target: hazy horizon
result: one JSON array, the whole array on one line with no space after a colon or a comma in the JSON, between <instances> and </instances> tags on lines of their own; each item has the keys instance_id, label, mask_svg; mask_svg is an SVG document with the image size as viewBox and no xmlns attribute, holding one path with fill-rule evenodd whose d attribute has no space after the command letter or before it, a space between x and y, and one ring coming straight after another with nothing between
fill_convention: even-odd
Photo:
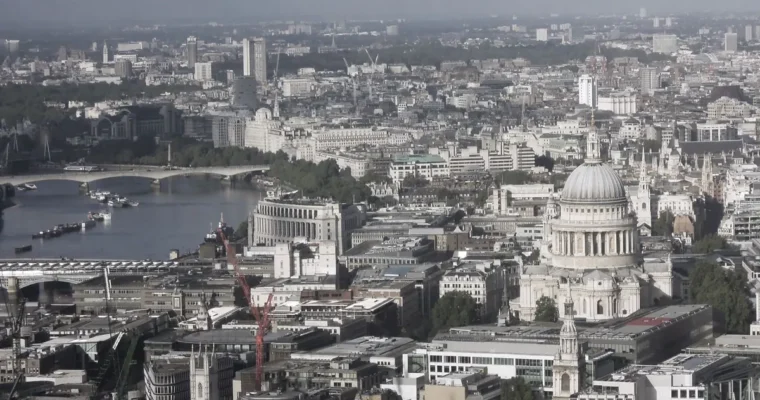
<instances>
[{"instance_id":1,"label":"hazy horizon","mask_svg":"<svg viewBox=\"0 0 760 400\"><path fill-rule=\"evenodd\" d=\"M493 0L472 0L468 1L450 0L283 0L278 1L246 0L137 0L126 1L105 0L0 0L0 24L14 26L33 23L50 22L57 26L104 22L152 22L185 20L222 22L231 21L273 19L317 19L328 20L351 19L442 18L485 16L495 14L507 16L514 14L546 16L552 13L573 15L584 14L637 14L640 7L646 7L649 15L706 11L735 12L760 11L760 2L747 0L726 0L717 4L713 1L703 0L645 0L638 2L611 2L607 0L534 0L528 3Z\"/></svg>"}]
</instances>

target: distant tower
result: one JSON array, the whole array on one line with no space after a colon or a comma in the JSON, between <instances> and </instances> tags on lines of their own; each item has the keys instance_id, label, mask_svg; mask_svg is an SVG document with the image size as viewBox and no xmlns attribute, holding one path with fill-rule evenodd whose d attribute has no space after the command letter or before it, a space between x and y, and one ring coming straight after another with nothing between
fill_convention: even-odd
<instances>
[{"instance_id":1,"label":"distant tower","mask_svg":"<svg viewBox=\"0 0 760 400\"><path fill-rule=\"evenodd\" d=\"M702 168L701 185L702 192L710 196L714 195L713 179L712 172L712 154L708 153L704 155Z\"/></svg>"},{"instance_id":2,"label":"distant tower","mask_svg":"<svg viewBox=\"0 0 760 400\"><path fill-rule=\"evenodd\" d=\"M254 55L253 41L247 37L243 41L243 76L254 76L254 62L253 53Z\"/></svg>"},{"instance_id":3,"label":"distant tower","mask_svg":"<svg viewBox=\"0 0 760 400\"><path fill-rule=\"evenodd\" d=\"M254 70L254 76L256 81L261 85L265 85L267 81L267 59L266 42L264 38L258 38L254 40L253 46Z\"/></svg>"},{"instance_id":4,"label":"distant tower","mask_svg":"<svg viewBox=\"0 0 760 400\"><path fill-rule=\"evenodd\" d=\"M104 41L103 46L103 63L105 64L110 62L110 55L107 43L108 42Z\"/></svg>"},{"instance_id":5,"label":"distant tower","mask_svg":"<svg viewBox=\"0 0 760 400\"><path fill-rule=\"evenodd\" d=\"M586 142L586 159L601 162L601 155L600 142L596 126L595 125L595 121L594 108L592 111L589 131Z\"/></svg>"},{"instance_id":6,"label":"distant tower","mask_svg":"<svg viewBox=\"0 0 760 400\"><path fill-rule=\"evenodd\" d=\"M187 38L187 63L189 68L193 69L197 60L197 39L194 35Z\"/></svg>"},{"instance_id":7,"label":"distant tower","mask_svg":"<svg viewBox=\"0 0 760 400\"><path fill-rule=\"evenodd\" d=\"M570 287L570 282L567 285L567 293L564 305L565 307L563 321L563 325L560 332L560 337L559 352L555 355L553 365L553 394L552 398L555 400L564 400L569 399L574 395L580 391L583 380L582 373L584 360L580 350L579 338L574 321L574 310Z\"/></svg>"},{"instance_id":8,"label":"distant tower","mask_svg":"<svg viewBox=\"0 0 760 400\"><path fill-rule=\"evenodd\" d=\"M639 185L635 207L638 223L638 227L640 235L648 236L651 232L652 222L651 197L649 178L647 176L647 166L643 146L642 148L642 158L640 166Z\"/></svg>"}]
</instances>

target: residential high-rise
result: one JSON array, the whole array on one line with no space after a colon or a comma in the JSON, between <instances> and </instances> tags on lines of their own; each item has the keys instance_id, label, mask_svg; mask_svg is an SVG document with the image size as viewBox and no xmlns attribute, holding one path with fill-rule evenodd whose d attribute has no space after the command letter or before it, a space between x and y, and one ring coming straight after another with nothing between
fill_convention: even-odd
<instances>
[{"instance_id":1,"label":"residential high-rise","mask_svg":"<svg viewBox=\"0 0 760 400\"><path fill-rule=\"evenodd\" d=\"M253 77L244 76L238 78L233 81L231 89L231 107L247 109L253 111L255 110L257 101L256 88L257 83Z\"/></svg>"},{"instance_id":2,"label":"residential high-rise","mask_svg":"<svg viewBox=\"0 0 760 400\"><path fill-rule=\"evenodd\" d=\"M736 52L738 49L738 34L733 32L730 32L725 34L724 43L724 51L729 52Z\"/></svg>"},{"instance_id":3,"label":"residential high-rise","mask_svg":"<svg viewBox=\"0 0 760 400\"><path fill-rule=\"evenodd\" d=\"M191 36L187 38L186 46L187 44L187 62L189 68L194 68L197 61L197 37Z\"/></svg>"},{"instance_id":4,"label":"residential high-rise","mask_svg":"<svg viewBox=\"0 0 760 400\"><path fill-rule=\"evenodd\" d=\"M598 103L597 102L597 81L595 77L590 75L582 75L579 79L578 83L579 97L578 104L588 105L589 107L596 108Z\"/></svg>"},{"instance_id":5,"label":"residential high-rise","mask_svg":"<svg viewBox=\"0 0 760 400\"><path fill-rule=\"evenodd\" d=\"M660 18L658 17L654 17L653 20L653 27L655 28L659 28L660 26Z\"/></svg>"},{"instance_id":6,"label":"residential high-rise","mask_svg":"<svg viewBox=\"0 0 760 400\"><path fill-rule=\"evenodd\" d=\"M131 77L132 73L132 61L125 59L120 59L115 62L115 74L122 78L127 78Z\"/></svg>"},{"instance_id":7,"label":"residential high-rise","mask_svg":"<svg viewBox=\"0 0 760 400\"><path fill-rule=\"evenodd\" d=\"M243 40L243 76L254 76L254 64L253 53L254 55L253 41L247 38Z\"/></svg>"},{"instance_id":8,"label":"residential high-rise","mask_svg":"<svg viewBox=\"0 0 760 400\"><path fill-rule=\"evenodd\" d=\"M103 57L103 63L105 64L110 62L110 56L108 47L107 42L106 43L104 40L102 53Z\"/></svg>"},{"instance_id":9,"label":"residential high-rise","mask_svg":"<svg viewBox=\"0 0 760 400\"><path fill-rule=\"evenodd\" d=\"M536 41L541 41L545 42L548 41L548 29L544 28L540 28L536 30Z\"/></svg>"},{"instance_id":10,"label":"residential high-rise","mask_svg":"<svg viewBox=\"0 0 760 400\"><path fill-rule=\"evenodd\" d=\"M749 25L745 26L745 41L748 42L753 41L754 39L754 29L752 25Z\"/></svg>"},{"instance_id":11,"label":"residential high-rise","mask_svg":"<svg viewBox=\"0 0 760 400\"><path fill-rule=\"evenodd\" d=\"M656 68L648 67L642 67L640 70L640 83L641 93L644 95L653 95L655 90L659 87L659 76Z\"/></svg>"},{"instance_id":12,"label":"residential high-rise","mask_svg":"<svg viewBox=\"0 0 760 400\"><path fill-rule=\"evenodd\" d=\"M640 19L641 17L642 19L647 17L647 12L646 8L640 8L639 15Z\"/></svg>"},{"instance_id":13,"label":"residential high-rise","mask_svg":"<svg viewBox=\"0 0 760 400\"><path fill-rule=\"evenodd\" d=\"M664 34L654 34L653 37L653 52L657 53L670 54L674 53L678 51L678 39L676 35Z\"/></svg>"},{"instance_id":14,"label":"residential high-rise","mask_svg":"<svg viewBox=\"0 0 760 400\"><path fill-rule=\"evenodd\" d=\"M672 17L666 17L665 22L665 26L668 27L672 27L673 23L673 21Z\"/></svg>"},{"instance_id":15,"label":"residential high-rise","mask_svg":"<svg viewBox=\"0 0 760 400\"><path fill-rule=\"evenodd\" d=\"M398 36L399 34L399 29L398 25L390 25L386 27L386 35L391 36Z\"/></svg>"},{"instance_id":16,"label":"residential high-rise","mask_svg":"<svg viewBox=\"0 0 760 400\"><path fill-rule=\"evenodd\" d=\"M213 73L212 62L203 62L201 63L195 63L194 68L194 79L198 81L209 81L213 80Z\"/></svg>"},{"instance_id":17,"label":"residential high-rise","mask_svg":"<svg viewBox=\"0 0 760 400\"><path fill-rule=\"evenodd\" d=\"M264 38L258 38L254 40L254 76L256 81L260 84L266 84L267 78L267 59L266 42Z\"/></svg>"}]
</instances>

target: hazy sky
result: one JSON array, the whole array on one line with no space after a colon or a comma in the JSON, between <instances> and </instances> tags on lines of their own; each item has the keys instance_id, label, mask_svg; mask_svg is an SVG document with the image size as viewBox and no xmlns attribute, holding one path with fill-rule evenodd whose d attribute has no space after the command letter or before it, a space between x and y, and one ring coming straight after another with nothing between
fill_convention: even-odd
<instances>
[{"instance_id":1,"label":"hazy sky","mask_svg":"<svg viewBox=\"0 0 760 400\"><path fill-rule=\"evenodd\" d=\"M646 7L652 13L723 10L728 11L741 11L760 10L760 0L641 0L635 1L613 0L531 0L527 1L507 0L0 0L0 23L6 26L34 22L55 21L57 25L79 25L91 18L113 21L155 21L175 19L214 20L239 20L244 18L305 17L328 19L355 18L379 18L483 16L491 14L509 15L515 13L548 14L552 12L563 13L579 13L612 12L634 14L641 7Z\"/></svg>"}]
</instances>

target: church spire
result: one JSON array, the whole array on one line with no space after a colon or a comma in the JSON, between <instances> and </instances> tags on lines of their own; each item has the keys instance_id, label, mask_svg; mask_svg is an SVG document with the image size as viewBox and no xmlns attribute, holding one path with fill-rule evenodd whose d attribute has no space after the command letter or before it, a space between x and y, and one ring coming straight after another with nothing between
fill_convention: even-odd
<instances>
[{"instance_id":1,"label":"church spire","mask_svg":"<svg viewBox=\"0 0 760 400\"><path fill-rule=\"evenodd\" d=\"M552 368L553 370L553 385L554 389L553 398L560 400L572 399L573 395L579 392L582 386L583 378L583 371L582 369L584 361L580 350L578 333L574 321L574 304L572 299L571 288L571 283L568 279L567 288L567 293L564 304L565 310L563 318L563 325L560 332L560 340L559 351L555 356Z\"/></svg>"},{"instance_id":2,"label":"church spire","mask_svg":"<svg viewBox=\"0 0 760 400\"><path fill-rule=\"evenodd\" d=\"M590 124L589 131L586 142L586 156L585 163L601 163L600 142L598 134L595 123L595 117L594 110L592 107L591 114L591 119Z\"/></svg>"}]
</instances>

